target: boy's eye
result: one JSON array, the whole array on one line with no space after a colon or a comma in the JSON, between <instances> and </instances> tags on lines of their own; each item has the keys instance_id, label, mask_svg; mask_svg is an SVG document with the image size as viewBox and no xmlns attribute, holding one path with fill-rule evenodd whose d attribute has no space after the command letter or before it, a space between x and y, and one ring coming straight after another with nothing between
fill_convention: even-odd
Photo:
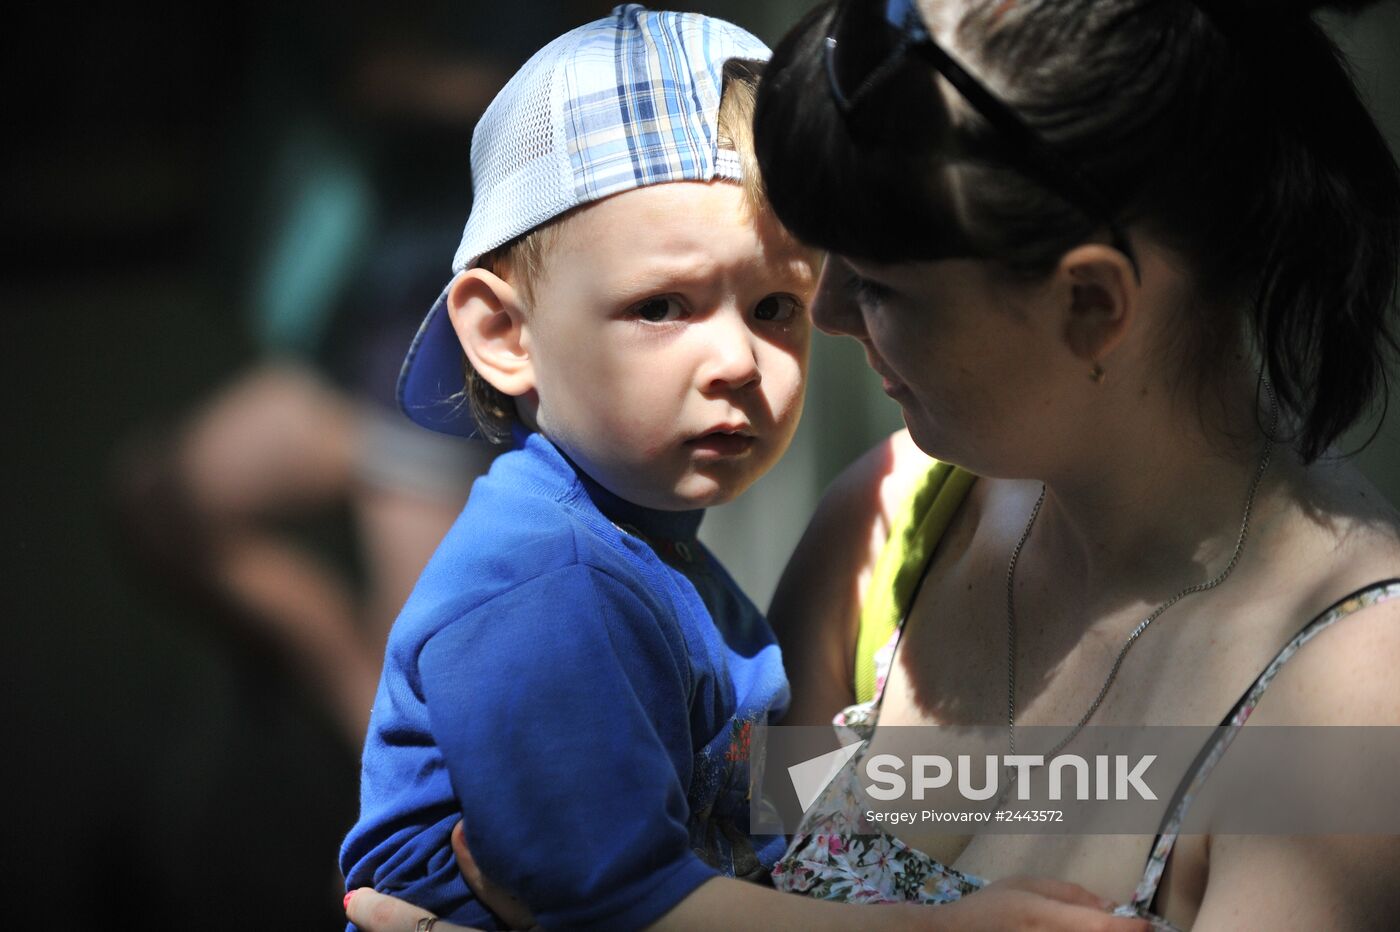
<instances>
[{"instance_id":1,"label":"boy's eye","mask_svg":"<svg viewBox=\"0 0 1400 932\"><path fill-rule=\"evenodd\" d=\"M643 320L655 323L667 322L680 319L684 314L684 307L678 299L673 297L654 297L646 300L633 307L631 312Z\"/></svg>"},{"instance_id":2,"label":"boy's eye","mask_svg":"<svg viewBox=\"0 0 1400 932\"><path fill-rule=\"evenodd\" d=\"M780 294L766 296L755 305L754 314L757 319L764 321L774 321L779 322L791 319L799 310L801 306L797 299L790 295Z\"/></svg>"}]
</instances>

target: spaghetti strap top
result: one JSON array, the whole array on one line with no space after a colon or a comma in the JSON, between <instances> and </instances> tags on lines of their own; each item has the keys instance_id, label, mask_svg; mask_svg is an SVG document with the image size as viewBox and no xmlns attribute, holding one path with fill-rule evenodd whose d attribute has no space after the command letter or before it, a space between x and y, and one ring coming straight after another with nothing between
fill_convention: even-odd
<instances>
[{"instance_id":1,"label":"spaghetti strap top","mask_svg":"<svg viewBox=\"0 0 1400 932\"><path fill-rule=\"evenodd\" d=\"M1374 582L1338 600L1309 622L1283 647L1232 708L1182 779L1169 803L1139 884L1130 903L1137 909L1146 910L1153 903L1163 871L1189 807L1222 757L1253 712L1265 692L1285 663L1312 639L1342 619L1368 606L1400 597L1400 578L1391 578Z\"/></svg>"},{"instance_id":2,"label":"spaghetti strap top","mask_svg":"<svg viewBox=\"0 0 1400 932\"><path fill-rule=\"evenodd\" d=\"M877 558L859 622L854 675L856 702L869 702L876 693L875 654L893 638L902 626L904 616L919 586L932 553L974 482L976 476L958 467L936 460L914 487L905 505L893 519L888 540Z\"/></svg>"},{"instance_id":3,"label":"spaghetti strap top","mask_svg":"<svg viewBox=\"0 0 1400 932\"><path fill-rule=\"evenodd\" d=\"M989 881L942 864L863 819L856 785L863 747L831 782L808 811L784 856L772 872L777 888L842 901L948 903L981 888ZM977 477L957 467L936 461L917 485L892 524L888 542L878 558L860 619L854 673L857 703L835 716L835 726L867 741L875 726L885 683L902 628L936 546ZM1278 653L1235 704L1186 773L1170 801L1132 899L1114 912L1148 919L1156 929L1171 930L1175 927L1151 911L1164 869L1191 804L1283 665L1306 643L1343 618L1370 605L1400 597L1400 578L1376 581L1343 598L1307 623Z\"/></svg>"}]
</instances>

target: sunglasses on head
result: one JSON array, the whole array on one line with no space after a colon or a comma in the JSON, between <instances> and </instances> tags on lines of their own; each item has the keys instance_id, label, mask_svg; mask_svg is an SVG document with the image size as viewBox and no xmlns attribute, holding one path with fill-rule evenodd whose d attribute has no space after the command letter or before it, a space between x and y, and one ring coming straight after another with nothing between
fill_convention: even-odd
<instances>
[{"instance_id":1,"label":"sunglasses on head","mask_svg":"<svg viewBox=\"0 0 1400 932\"><path fill-rule=\"evenodd\" d=\"M935 40L913 0L839 0L824 45L824 63L832 100L851 126L859 123L859 110L912 58L923 62L943 76L996 133L1022 173L1048 187L1109 227L1113 247L1125 255L1140 281L1139 265L1130 243L1106 201L1075 166L1068 162L1009 106L970 73Z\"/></svg>"}]
</instances>

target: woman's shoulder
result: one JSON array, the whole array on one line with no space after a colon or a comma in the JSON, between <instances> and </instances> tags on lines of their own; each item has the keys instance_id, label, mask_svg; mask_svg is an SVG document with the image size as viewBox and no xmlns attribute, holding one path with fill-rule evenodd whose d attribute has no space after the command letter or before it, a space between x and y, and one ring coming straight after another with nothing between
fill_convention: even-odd
<instances>
[{"instance_id":1,"label":"woman's shoulder","mask_svg":"<svg viewBox=\"0 0 1400 932\"><path fill-rule=\"evenodd\" d=\"M840 709L854 702L852 675L860 615L873 570L901 507L934 462L918 449L904 430L885 439L849 466L827 488L777 586L768 615L782 647L793 688L794 703L787 721L798 723L826 723Z\"/></svg>"},{"instance_id":2,"label":"woman's shoulder","mask_svg":"<svg viewBox=\"0 0 1400 932\"><path fill-rule=\"evenodd\" d=\"M845 469L831 484L823 496L818 513L828 513L832 519L855 526L876 523L886 532L918 483L935 462L914 444L907 430L900 430L881 441Z\"/></svg>"},{"instance_id":3,"label":"woman's shoulder","mask_svg":"<svg viewBox=\"0 0 1400 932\"><path fill-rule=\"evenodd\" d=\"M1278 552L1282 571L1293 581L1299 635L1309 634L1278 674L1259 710L1261 724L1400 724L1400 700L1392 686L1393 671L1400 665L1400 589L1382 584L1400 579L1400 513L1352 463L1330 458L1297 470L1290 485L1292 506L1283 516Z\"/></svg>"},{"instance_id":4,"label":"woman's shoulder","mask_svg":"<svg viewBox=\"0 0 1400 932\"><path fill-rule=\"evenodd\" d=\"M1385 584L1400 577L1400 522L1393 507L1355 467L1343 462L1322 462L1306 468L1289 527L1299 590L1302 626L1263 675L1263 692L1249 726L1400 726L1400 693L1394 688L1394 672L1400 665L1400 587ZM1397 899L1388 879L1400 865L1400 837L1383 834L1307 836L1221 834L1210 839L1209 881L1197 923L1227 925L1243 905L1263 923L1269 911L1299 927L1346 921L1347 927L1390 928ZM1374 792L1361 775L1368 769L1332 760L1327 792L1334 797L1366 799ZM1348 871L1316 872L1316 864L1347 863ZM1277 870L1258 871L1259 863L1277 864Z\"/></svg>"},{"instance_id":5,"label":"woman's shoulder","mask_svg":"<svg viewBox=\"0 0 1400 932\"><path fill-rule=\"evenodd\" d=\"M826 489L794 554L789 571L799 567L804 581L834 574L853 580L867 575L889 535L889 529L909 495L934 462L914 445L907 431L900 431L884 439L842 471Z\"/></svg>"}]
</instances>

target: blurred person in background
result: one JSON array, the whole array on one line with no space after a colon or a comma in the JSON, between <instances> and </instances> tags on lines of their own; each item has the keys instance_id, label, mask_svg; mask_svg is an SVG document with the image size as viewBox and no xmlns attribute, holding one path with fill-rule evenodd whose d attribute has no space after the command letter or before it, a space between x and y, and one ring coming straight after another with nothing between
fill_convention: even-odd
<instances>
[{"instance_id":1,"label":"blurred person in background","mask_svg":"<svg viewBox=\"0 0 1400 932\"><path fill-rule=\"evenodd\" d=\"M332 108L308 108L284 124L267 161L261 235L247 288L248 315L261 349L260 357L173 427L128 447L118 477L124 527L149 567L255 639L278 651L327 711L352 749L363 740L387 631L427 558L460 509L474 478L484 472L495 454L485 442L444 437L413 427L393 406L397 366L426 298L440 285L443 244L452 242L470 191L460 170L474 120L504 79L500 66L465 51L437 48L401 24L395 31L368 33L340 70ZM335 561L286 527L289 519L349 506L364 580L358 585Z\"/></svg>"}]
</instances>

